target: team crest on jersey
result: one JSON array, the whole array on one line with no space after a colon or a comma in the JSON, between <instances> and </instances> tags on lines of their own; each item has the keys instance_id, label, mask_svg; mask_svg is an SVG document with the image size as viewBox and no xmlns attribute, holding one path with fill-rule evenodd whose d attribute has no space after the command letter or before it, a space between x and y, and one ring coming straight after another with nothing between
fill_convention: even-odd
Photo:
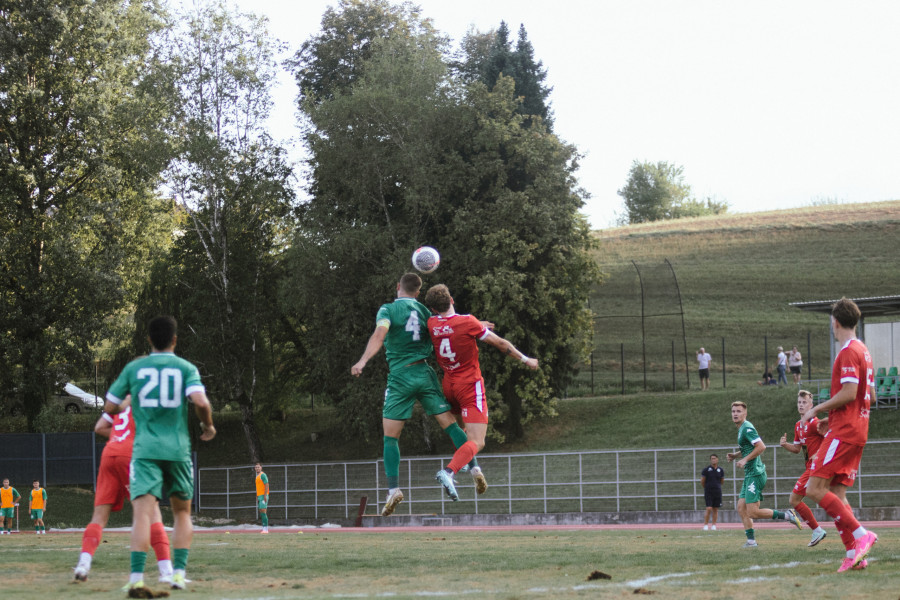
<instances>
[{"instance_id":1,"label":"team crest on jersey","mask_svg":"<svg viewBox=\"0 0 900 600\"><path fill-rule=\"evenodd\" d=\"M755 483L751 483L748 487L748 491L751 493L755 493L756 491Z\"/></svg>"}]
</instances>

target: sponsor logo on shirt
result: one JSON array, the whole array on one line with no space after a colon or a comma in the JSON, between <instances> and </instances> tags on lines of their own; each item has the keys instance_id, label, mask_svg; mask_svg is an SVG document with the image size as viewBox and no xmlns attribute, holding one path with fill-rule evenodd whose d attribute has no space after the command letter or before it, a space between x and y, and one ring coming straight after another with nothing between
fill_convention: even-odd
<instances>
[{"instance_id":1,"label":"sponsor logo on shirt","mask_svg":"<svg viewBox=\"0 0 900 600\"><path fill-rule=\"evenodd\" d=\"M846 366L842 367L841 372L842 376L845 375L856 375L856 368L853 366Z\"/></svg>"},{"instance_id":2,"label":"sponsor logo on shirt","mask_svg":"<svg viewBox=\"0 0 900 600\"><path fill-rule=\"evenodd\" d=\"M434 336L438 337L445 336L453 334L453 328L449 325L444 325L438 326L433 327L432 331Z\"/></svg>"},{"instance_id":3,"label":"sponsor logo on shirt","mask_svg":"<svg viewBox=\"0 0 900 600\"><path fill-rule=\"evenodd\" d=\"M860 412L860 418L868 420L870 417L870 410L868 409L861 409Z\"/></svg>"}]
</instances>

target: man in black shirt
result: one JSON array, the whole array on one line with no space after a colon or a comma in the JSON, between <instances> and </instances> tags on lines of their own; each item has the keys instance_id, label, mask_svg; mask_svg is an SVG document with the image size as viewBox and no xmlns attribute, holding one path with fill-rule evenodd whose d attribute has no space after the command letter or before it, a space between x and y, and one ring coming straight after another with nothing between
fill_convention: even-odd
<instances>
[{"instance_id":1,"label":"man in black shirt","mask_svg":"<svg viewBox=\"0 0 900 600\"><path fill-rule=\"evenodd\" d=\"M718 456L713 453L710 457L710 464L701 473L701 484L704 488L704 493L706 508L703 530L709 530L709 523L712 514L712 520L711 529L715 532L719 507L720 509L722 502L722 482L724 478L724 470L718 466Z\"/></svg>"}]
</instances>

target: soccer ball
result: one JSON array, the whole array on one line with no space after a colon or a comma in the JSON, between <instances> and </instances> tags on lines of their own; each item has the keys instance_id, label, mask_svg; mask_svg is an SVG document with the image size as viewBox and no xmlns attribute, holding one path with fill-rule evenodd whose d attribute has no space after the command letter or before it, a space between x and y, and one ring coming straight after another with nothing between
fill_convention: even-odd
<instances>
[{"instance_id":1,"label":"soccer ball","mask_svg":"<svg viewBox=\"0 0 900 600\"><path fill-rule=\"evenodd\" d=\"M440 263L440 256L437 250L429 246L423 246L415 250L412 256L412 263L415 269L423 273L432 273L437 269Z\"/></svg>"}]
</instances>

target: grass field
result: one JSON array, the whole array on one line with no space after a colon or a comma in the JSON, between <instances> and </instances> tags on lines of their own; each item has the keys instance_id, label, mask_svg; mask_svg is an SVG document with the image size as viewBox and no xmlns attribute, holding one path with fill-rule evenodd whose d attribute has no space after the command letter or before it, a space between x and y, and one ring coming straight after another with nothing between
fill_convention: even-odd
<instances>
[{"instance_id":1,"label":"grass field","mask_svg":"<svg viewBox=\"0 0 900 600\"><path fill-rule=\"evenodd\" d=\"M196 534L188 565L189 591L171 593L198 600L212 599L413 598L431 597L520 599L527 598L623 598L645 593L667 599L752 600L800 597L824 599L897 599L900 588L900 572L898 568L900 529L882 528L867 571L836 574L843 550L833 529L821 545L807 549L808 533L782 527L757 529L758 549L742 549L743 531L734 527L710 533L694 529L599 529L455 530L451 528L422 528L404 531L310 529L263 535L218 532ZM0 537L3 559L0 570L5 597L122 598L128 565L128 534L108 533L96 556L89 581L81 584L71 584L71 573L80 549L80 533L58 533L40 537L26 534ZM151 555L146 572L147 583L156 583L156 568ZM587 580L594 570L612 578Z\"/></svg>"},{"instance_id":2,"label":"grass field","mask_svg":"<svg viewBox=\"0 0 900 600\"><path fill-rule=\"evenodd\" d=\"M704 345L713 356L713 382L721 366L721 340L725 337L727 361L731 372L760 375L766 358L764 336L768 336L768 361L772 366L778 344L788 348L796 343L806 356L807 333L811 334L813 377L826 377L829 369L827 319L822 315L804 312L790 306L790 302L900 294L893 271L900 258L900 246L892 242L900 235L900 201L878 203L813 207L790 210L705 217L643 224L598 231L597 262L607 277L591 296L591 308L598 317L595 338L595 383L600 394L619 388L619 355L621 342L626 346L626 377L632 385L642 384L641 367L641 284L632 261L642 268L647 315L680 311L668 268L658 268L667 258L676 273L684 310L689 369L695 372L697 348ZM679 385L683 382L684 355L680 317L670 316L647 319L648 362L658 375L651 380L655 387L671 386L671 342L676 341L677 363L682 369ZM573 392L583 391L588 381L583 375Z\"/></svg>"}]
</instances>

